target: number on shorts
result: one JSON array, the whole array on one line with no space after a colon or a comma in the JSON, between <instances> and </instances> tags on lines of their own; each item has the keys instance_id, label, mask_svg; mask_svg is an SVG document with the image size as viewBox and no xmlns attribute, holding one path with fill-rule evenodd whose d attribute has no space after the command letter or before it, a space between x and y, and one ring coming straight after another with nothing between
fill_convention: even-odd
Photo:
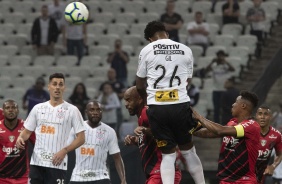
<instances>
[{"instance_id":1,"label":"number on shorts","mask_svg":"<svg viewBox=\"0 0 282 184\"><path fill-rule=\"evenodd\" d=\"M64 179L57 179L57 184L64 184Z\"/></svg>"},{"instance_id":2,"label":"number on shorts","mask_svg":"<svg viewBox=\"0 0 282 184\"><path fill-rule=\"evenodd\" d=\"M154 89L158 88L157 87L157 84L164 78L166 71L165 67L161 65L159 65L154 69L157 70L160 68L162 69L162 75L159 77L157 79L154 84ZM177 68L178 70L178 65L176 65L174 69L173 73L170 79L169 87L172 87L173 80L176 79L178 80L178 85L182 84L181 83L181 81L179 77L177 75L176 77Z\"/></svg>"}]
</instances>

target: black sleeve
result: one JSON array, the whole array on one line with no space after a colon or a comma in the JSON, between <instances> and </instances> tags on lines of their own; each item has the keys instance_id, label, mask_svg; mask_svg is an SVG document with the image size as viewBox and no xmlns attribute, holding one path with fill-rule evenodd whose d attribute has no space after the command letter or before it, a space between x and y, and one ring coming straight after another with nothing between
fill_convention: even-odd
<instances>
[{"instance_id":1,"label":"black sleeve","mask_svg":"<svg viewBox=\"0 0 282 184\"><path fill-rule=\"evenodd\" d=\"M38 35L37 34L39 30L38 29L38 20L40 19L36 18L33 23L31 31L31 38L32 44L36 44Z\"/></svg>"},{"instance_id":2,"label":"black sleeve","mask_svg":"<svg viewBox=\"0 0 282 184\"><path fill-rule=\"evenodd\" d=\"M223 6L222 4L222 12L223 14L224 10L228 8L228 4L226 2Z\"/></svg>"},{"instance_id":3,"label":"black sleeve","mask_svg":"<svg viewBox=\"0 0 282 184\"><path fill-rule=\"evenodd\" d=\"M50 18L50 24L52 28L52 36L51 40L55 43L57 42L57 39L59 34L59 30L57 26L56 21L52 18Z\"/></svg>"}]
</instances>

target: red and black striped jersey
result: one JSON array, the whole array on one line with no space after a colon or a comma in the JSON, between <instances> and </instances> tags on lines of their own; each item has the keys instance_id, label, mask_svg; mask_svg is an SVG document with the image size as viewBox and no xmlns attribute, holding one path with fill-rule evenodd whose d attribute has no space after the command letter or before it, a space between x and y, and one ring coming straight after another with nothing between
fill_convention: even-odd
<instances>
[{"instance_id":1,"label":"red and black striped jersey","mask_svg":"<svg viewBox=\"0 0 282 184\"><path fill-rule=\"evenodd\" d=\"M19 119L18 120L17 124L14 129L10 129L5 125L4 120L3 118L0 122L0 177L3 178L17 178L26 177L28 176L29 168L29 164L27 144L25 149L21 150L16 147L16 141L21 132L24 130L23 124L24 124L23 120ZM35 139L35 137L33 133L30 139L34 145Z\"/></svg>"},{"instance_id":2,"label":"red and black striped jersey","mask_svg":"<svg viewBox=\"0 0 282 184\"><path fill-rule=\"evenodd\" d=\"M260 134L259 143L259 149L258 156L256 164L256 173L259 184L261 182L263 178L263 174L268 164L271 154L273 148L274 148L276 153L281 153L282 149L282 140L281 133L277 130L274 128L270 126L268 133L264 135Z\"/></svg>"},{"instance_id":3,"label":"red and black striped jersey","mask_svg":"<svg viewBox=\"0 0 282 184\"><path fill-rule=\"evenodd\" d=\"M255 120L249 119L244 121L240 123L244 129L244 137L240 138L235 137L231 136L227 136L223 137L223 140L219 158L218 165L218 171L217 175L221 181L227 181L229 182L240 181L244 182L249 181L256 181L255 166L258 154L259 146L260 126ZM228 122L227 126L234 126L238 125L237 119L232 119Z\"/></svg>"}]
</instances>

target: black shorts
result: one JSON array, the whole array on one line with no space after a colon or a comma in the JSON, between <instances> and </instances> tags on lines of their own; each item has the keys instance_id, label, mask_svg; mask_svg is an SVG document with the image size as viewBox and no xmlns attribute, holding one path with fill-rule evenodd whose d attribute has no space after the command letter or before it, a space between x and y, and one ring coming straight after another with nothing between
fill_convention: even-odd
<instances>
[{"instance_id":1,"label":"black shorts","mask_svg":"<svg viewBox=\"0 0 282 184\"><path fill-rule=\"evenodd\" d=\"M29 176L30 180L30 184L64 184L66 181L66 170L57 169L53 168L44 167L32 165L30 165L30 171Z\"/></svg>"},{"instance_id":2,"label":"black shorts","mask_svg":"<svg viewBox=\"0 0 282 184\"><path fill-rule=\"evenodd\" d=\"M72 181L68 184L111 184L111 181L108 179L104 179L100 180L94 181L80 182Z\"/></svg>"},{"instance_id":3,"label":"black shorts","mask_svg":"<svg viewBox=\"0 0 282 184\"><path fill-rule=\"evenodd\" d=\"M184 145L192 141L192 135L187 132L195 127L196 123L192 117L192 112L190 108L189 102L186 103L166 105L149 105L147 112L148 117L152 132L157 142L158 147L162 150L172 149L178 145Z\"/></svg>"}]
</instances>

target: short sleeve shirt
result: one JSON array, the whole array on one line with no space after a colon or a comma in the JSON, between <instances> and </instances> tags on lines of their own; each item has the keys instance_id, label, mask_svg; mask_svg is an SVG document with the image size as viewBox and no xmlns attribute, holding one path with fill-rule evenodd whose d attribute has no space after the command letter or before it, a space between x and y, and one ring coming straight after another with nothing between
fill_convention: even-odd
<instances>
[{"instance_id":1,"label":"short sleeve shirt","mask_svg":"<svg viewBox=\"0 0 282 184\"><path fill-rule=\"evenodd\" d=\"M188 78L192 78L193 68L193 57L191 49L183 44L173 41L169 39L160 39L149 44L141 50L139 57L138 69L136 75L141 78L147 78L147 95L148 93L147 102L148 105L155 104L161 105L174 104L182 103L190 101L187 91L186 87Z\"/></svg>"}]
</instances>

